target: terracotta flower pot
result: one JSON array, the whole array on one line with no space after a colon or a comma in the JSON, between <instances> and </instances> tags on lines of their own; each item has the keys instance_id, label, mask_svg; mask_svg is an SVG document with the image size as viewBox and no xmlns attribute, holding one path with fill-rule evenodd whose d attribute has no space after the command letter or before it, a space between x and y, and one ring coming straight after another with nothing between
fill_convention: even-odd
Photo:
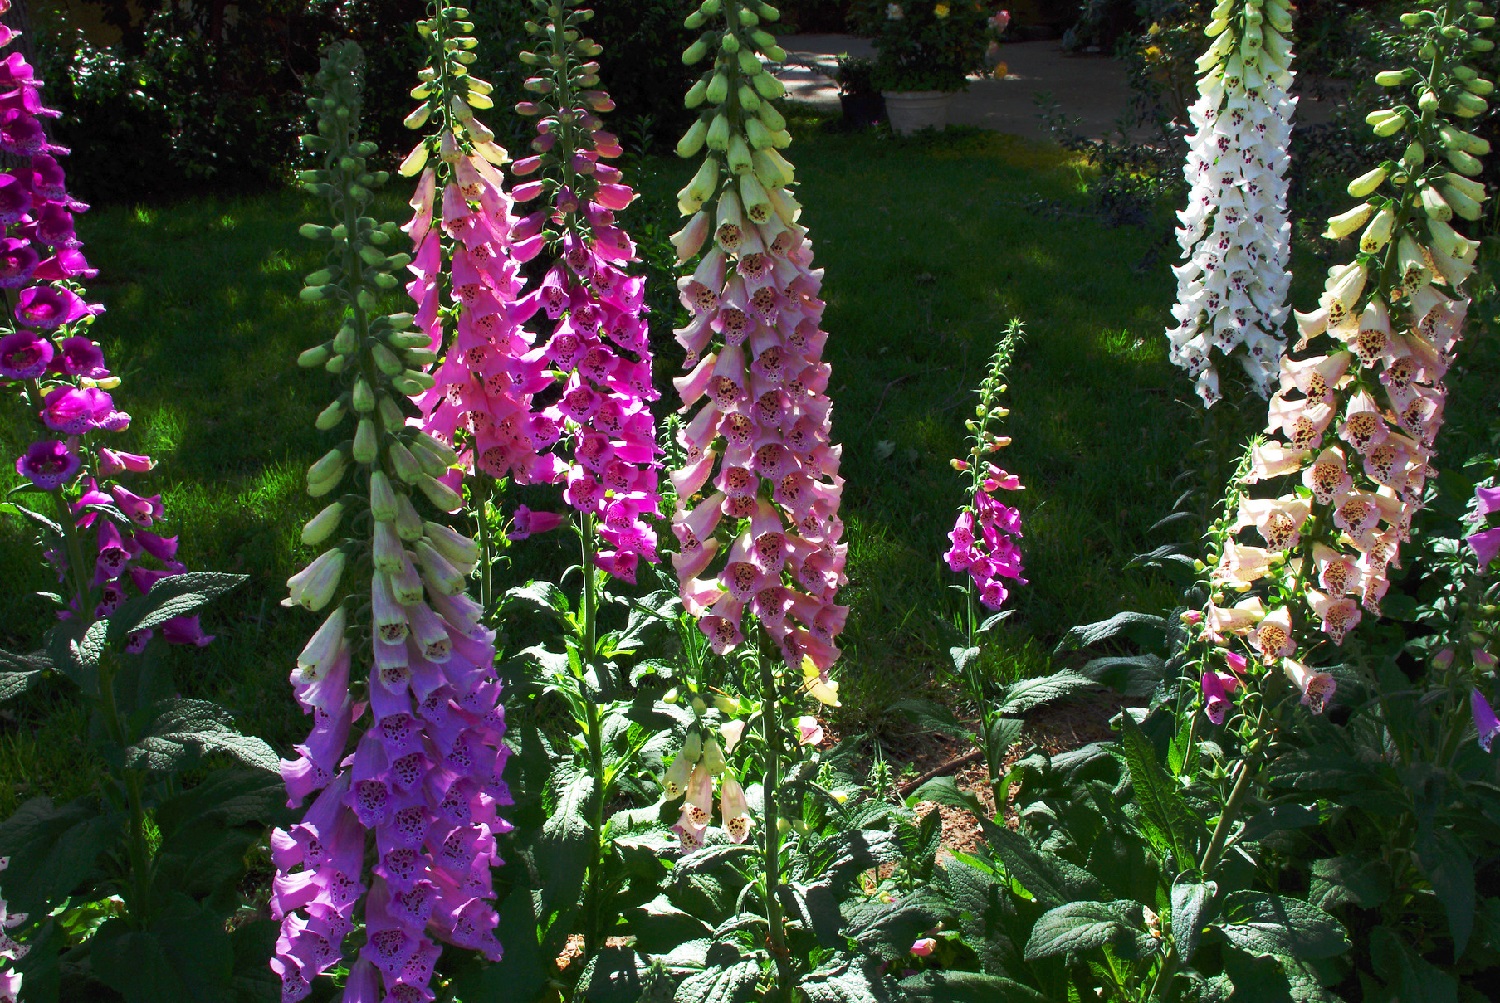
<instances>
[{"instance_id":1,"label":"terracotta flower pot","mask_svg":"<svg viewBox=\"0 0 1500 1003\"><path fill-rule=\"evenodd\" d=\"M927 128L941 129L946 127L953 93L943 91L926 91L904 92L887 91L883 93L890 123L896 134L905 136Z\"/></svg>"}]
</instances>

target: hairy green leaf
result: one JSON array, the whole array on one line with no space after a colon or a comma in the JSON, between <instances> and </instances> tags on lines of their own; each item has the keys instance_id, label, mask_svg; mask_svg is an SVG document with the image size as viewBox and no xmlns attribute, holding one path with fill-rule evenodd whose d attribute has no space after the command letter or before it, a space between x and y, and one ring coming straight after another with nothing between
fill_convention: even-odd
<instances>
[{"instance_id":1,"label":"hairy green leaf","mask_svg":"<svg viewBox=\"0 0 1500 1003\"><path fill-rule=\"evenodd\" d=\"M1469 853L1451 830L1435 829L1421 834L1416 845L1418 865L1432 884L1437 898L1444 908L1453 940L1453 958L1456 963L1463 953L1473 932L1475 918L1476 896L1474 863Z\"/></svg>"},{"instance_id":2,"label":"hairy green leaf","mask_svg":"<svg viewBox=\"0 0 1500 1003\"><path fill-rule=\"evenodd\" d=\"M108 618L108 636L110 641L118 643L134 631L153 628L176 617L189 615L215 598L232 590L247 580L247 576L213 572L191 572L159 579L146 594L127 600Z\"/></svg>"},{"instance_id":3,"label":"hairy green leaf","mask_svg":"<svg viewBox=\"0 0 1500 1003\"><path fill-rule=\"evenodd\" d=\"M1220 919L1213 924L1232 943L1247 953L1258 956L1285 956L1301 959L1315 959L1333 957L1346 951L1349 945L1342 927L1332 916L1308 902L1257 891L1240 890L1230 893L1225 899Z\"/></svg>"},{"instance_id":4,"label":"hairy green leaf","mask_svg":"<svg viewBox=\"0 0 1500 1003\"><path fill-rule=\"evenodd\" d=\"M1079 674L1100 684L1114 689L1126 697L1135 698L1150 697L1165 674L1165 664L1159 656L1151 654L1126 656L1108 656L1089 660L1078 670Z\"/></svg>"},{"instance_id":5,"label":"hairy green leaf","mask_svg":"<svg viewBox=\"0 0 1500 1003\"><path fill-rule=\"evenodd\" d=\"M999 715L1009 717L1020 715L1036 707L1094 688L1098 685L1095 681L1069 670L1064 669L1047 676L1021 680L1007 688L1003 699L997 709Z\"/></svg>"},{"instance_id":6,"label":"hairy green leaf","mask_svg":"<svg viewBox=\"0 0 1500 1003\"><path fill-rule=\"evenodd\" d=\"M175 699L158 703L142 738L125 751L126 767L162 773L178 770L209 754L219 753L231 756L247 766L273 773L279 772L280 759L267 743L258 738L240 733L227 710L209 701L194 699Z\"/></svg>"},{"instance_id":7,"label":"hairy green leaf","mask_svg":"<svg viewBox=\"0 0 1500 1003\"><path fill-rule=\"evenodd\" d=\"M760 975L759 965L754 960L742 960L726 966L710 968L683 981L674 997L675 1003L748 1003L755 998L755 991Z\"/></svg>"},{"instance_id":8,"label":"hairy green leaf","mask_svg":"<svg viewBox=\"0 0 1500 1003\"><path fill-rule=\"evenodd\" d=\"M1089 647L1122 635L1144 646L1160 642L1168 626L1166 619L1162 616L1130 611L1121 611L1107 620L1072 627L1055 649L1054 654L1060 654L1070 650Z\"/></svg>"},{"instance_id":9,"label":"hairy green leaf","mask_svg":"<svg viewBox=\"0 0 1500 1003\"><path fill-rule=\"evenodd\" d=\"M936 926L950 911L948 903L931 887L922 887L891 902L872 900L859 902L845 909L846 925L844 933L856 941L866 954L888 961L894 961L909 955L912 944L926 931Z\"/></svg>"},{"instance_id":10,"label":"hairy green leaf","mask_svg":"<svg viewBox=\"0 0 1500 1003\"><path fill-rule=\"evenodd\" d=\"M24 802L0 827L0 855L12 858L4 877L3 891L13 910L42 916L65 897L73 894L85 884L101 856L116 849L123 837L125 814L108 808L89 796L57 806L49 798L41 797Z\"/></svg>"},{"instance_id":11,"label":"hairy green leaf","mask_svg":"<svg viewBox=\"0 0 1500 1003\"><path fill-rule=\"evenodd\" d=\"M902 980L899 985L901 999L910 1003L1049 1003L1041 993L1009 978L970 972L929 970Z\"/></svg>"},{"instance_id":12,"label":"hairy green leaf","mask_svg":"<svg viewBox=\"0 0 1500 1003\"><path fill-rule=\"evenodd\" d=\"M1135 941L1143 950L1151 939L1145 932L1142 908L1138 903L1118 900L1107 902L1070 902L1052 909L1038 919L1024 950L1024 956L1029 961L1061 955L1074 955L1099 948L1110 942L1118 946Z\"/></svg>"},{"instance_id":13,"label":"hairy green leaf","mask_svg":"<svg viewBox=\"0 0 1500 1003\"><path fill-rule=\"evenodd\" d=\"M1027 892L1042 906L1050 909L1071 901L1089 900L1097 897L1100 889L1098 880L1081 867L1032 845L1026 837L992 821L981 817L980 822L987 841L1005 867L1007 875Z\"/></svg>"},{"instance_id":14,"label":"hairy green leaf","mask_svg":"<svg viewBox=\"0 0 1500 1003\"><path fill-rule=\"evenodd\" d=\"M884 978L873 966L871 962L866 961L862 963L846 962L822 967L805 977L797 986L808 1003L893 1003L901 997L892 994L886 986Z\"/></svg>"},{"instance_id":15,"label":"hairy green leaf","mask_svg":"<svg viewBox=\"0 0 1500 1003\"><path fill-rule=\"evenodd\" d=\"M1212 901L1217 891L1217 886L1212 882L1199 882L1184 880L1180 877L1171 888L1170 898L1172 910L1170 920L1171 933L1181 961L1185 964L1190 962L1209 918Z\"/></svg>"},{"instance_id":16,"label":"hairy green leaf","mask_svg":"<svg viewBox=\"0 0 1500 1003\"><path fill-rule=\"evenodd\" d=\"M222 920L181 896L146 930L132 930L121 918L108 921L90 942L94 971L98 978L121 994L128 1003L197 1003L201 1001L229 999L233 965L233 950Z\"/></svg>"},{"instance_id":17,"label":"hairy green leaf","mask_svg":"<svg viewBox=\"0 0 1500 1003\"><path fill-rule=\"evenodd\" d=\"M1173 780L1160 765L1153 748L1129 713L1121 715L1122 728L1121 743L1136 801L1140 808L1142 825L1155 847L1171 852L1180 870L1194 866L1202 828L1202 824L1176 790Z\"/></svg>"}]
</instances>

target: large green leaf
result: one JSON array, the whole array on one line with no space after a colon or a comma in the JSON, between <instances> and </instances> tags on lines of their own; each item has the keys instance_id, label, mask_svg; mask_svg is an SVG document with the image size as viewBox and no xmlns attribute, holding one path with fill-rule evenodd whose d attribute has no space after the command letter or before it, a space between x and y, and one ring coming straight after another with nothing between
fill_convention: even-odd
<instances>
[{"instance_id":1,"label":"large green leaf","mask_svg":"<svg viewBox=\"0 0 1500 1003\"><path fill-rule=\"evenodd\" d=\"M588 844L590 829L587 819L587 811L595 790L595 779L586 772L568 768L557 773L557 801L552 812L547 818L537 845L537 860L543 880L543 899L549 911L561 911L569 909L576 903L583 884L589 856Z\"/></svg>"},{"instance_id":2,"label":"large green leaf","mask_svg":"<svg viewBox=\"0 0 1500 1003\"><path fill-rule=\"evenodd\" d=\"M1230 942L1249 954L1259 956L1285 956L1301 959L1315 959L1333 957L1346 951L1349 945L1342 927L1332 916L1310 903L1297 899L1249 890L1231 892L1225 899L1221 918L1213 924Z\"/></svg>"},{"instance_id":3,"label":"large green leaf","mask_svg":"<svg viewBox=\"0 0 1500 1003\"><path fill-rule=\"evenodd\" d=\"M804 978L797 986L808 1003L892 1003L901 997L893 996L886 987L884 978L871 962L842 961L826 964Z\"/></svg>"},{"instance_id":4,"label":"large green leaf","mask_svg":"<svg viewBox=\"0 0 1500 1003\"><path fill-rule=\"evenodd\" d=\"M1114 689L1127 698L1145 698L1151 696L1165 673L1165 664L1160 656L1149 654L1126 656L1107 656L1093 659L1087 662L1078 670L1080 674L1100 684Z\"/></svg>"},{"instance_id":5,"label":"large green leaf","mask_svg":"<svg viewBox=\"0 0 1500 1003\"><path fill-rule=\"evenodd\" d=\"M123 996L127 1003L193 1003L231 999L234 961L233 948L222 920L181 896L146 930L133 930L121 919L111 920L102 926L91 942L92 965L95 976Z\"/></svg>"},{"instance_id":6,"label":"large green leaf","mask_svg":"<svg viewBox=\"0 0 1500 1003\"><path fill-rule=\"evenodd\" d=\"M575 999L582 1003L638 1003L643 993L643 979L647 966L643 957L627 947L607 947L588 962L579 980ZM521 999L507 991L501 995L507 998Z\"/></svg>"},{"instance_id":7,"label":"large green leaf","mask_svg":"<svg viewBox=\"0 0 1500 1003\"><path fill-rule=\"evenodd\" d=\"M1377 908L1390 897L1392 881L1390 864L1378 856L1355 854L1313 861L1309 900L1322 909L1331 910L1339 906L1350 904L1369 909Z\"/></svg>"},{"instance_id":8,"label":"large green leaf","mask_svg":"<svg viewBox=\"0 0 1500 1003\"><path fill-rule=\"evenodd\" d=\"M1025 836L981 817L980 822L987 841L1004 866L1009 877L1016 882L1044 908L1053 908L1071 901L1090 900L1098 897L1100 885L1095 877L1075 864L1033 846Z\"/></svg>"},{"instance_id":9,"label":"large green leaf","mask_svg":"<svg viewBox=\"0 0 1500 1003\"><path fill-rule=\"evenodd\" d=\"M261 739L240 733L227 710L209 701L196 699L175 699L159 703L140 740L126 750L126 765L130 768L164 773L179 770L209 754L217 753L229 755L247 766L272 773L278 772L280 759L268 744Z\"/></svg>"},{"instance_id":10,"label":"large green leaf","mask_svg":"<svg viewBox=\"0 0 1500 1003\"><path fill-rule=\"evenodd\" d=\"M1037 920L1024 951L1027 961L1057 956L1072 956L1111 944L1119 948L1131 944L1142 952L1153 939L1145 932L1142 907L1138 903L1118 900L1107 902L1070 902L1050 910Z\"/></svg>"},{"instance_id":11,"label":"large green leaf","mask_svg":"<svg viewBox=\"0 0 1500 1003\"><path fill-rule=\"evenodd\" d=\"M973 735L972 730L958 720L951 709L943 705L932 701L920 699L908 699L889 704L888 711L903 715L920 731L939 733L972 741Z\"/></svg>"},{"instance_id":12,"label":"large green leaf","mask_svg":"<svg viewBox=\"0 0 1500 1003\"><path fill-rule=\"evenodd\" d=\"M908 955L913 943L927 931L934 927L950 913L950 907L942 896L930 887L922 887L891 902L866 900L845 908L846 925L844 933L855 941L864 953L888 961L895 961Z\"/></svg>"},{"instance_id":13,"label":"large green leaf","mask_svg":"<svg viewBox=\"0 0 1500 1003\"><path fill-rule=\"evenodd\" d=\"M89 623L76 617L60 623L49 632L46 639L46 656L54 667L77 685L90 697L99 697L98 675L99 663L107 639L108 625L103 621Z\"/></svg>"},{"instance_id":14,"label":"large green leaf","mask_svg":"<svg viewBox=\"0 0 1500 1003\"><path fill-rule=\"evenodd\" d=\"M19 696L41 681L44 674L51 666L51 662L44 652L36 652L26 655L14 653L0 649L0 704Z\"/></svg>"},{"instance_id":15,"label":"large green leaf","mask_svg":"<svg viewBox=\"0 0 1500 1003\"><path fill-rule=\"evenodd\" d=\"M723 966L716 966L689 977L680 984L674 998L675 1003L748 1003L756 997L756 987L760 977L760 967L754 960L742 960Z\"/></svg>"},{"instance_id":16,"label":"large green leaf","mask_svg":"<svg viewBox=\"0 0 1500 1003\"><path fill-rule=\"evenodd\" d=\"M932 778L924 783L908 797L908 804L914 804L924 801L932 801L945 806L966 809L977 818L987 817L988 813L976 795L959 787L956 779L951 776Z\"/></svg>"},{"instance_id":17,"label":"large green leaf","mask_svg":"<svg viewBox=\"0 0 1500 1003\"><path fill-rule=\"evenodd\" d=\"M902 1000L908 1003L1048 1003L1045 997L1035 990L1008 978L971 972L929 970L902 980L899 985Z\"/></svg>"},{"instance_id":18,"label":"large green leaf","mask_svg":"<svg viewBox=\"0 0 1500 1003\"><path fill-rule=\"evenodd\" d=\"M1036 707L1088 690L1096 689L1098 684L1093 680L1065 668L1050 675L1021 680L1008 687L997 710L998 715L1009 717L1020 715Z\"/></svg>"},{"instance_id":19,"label":"large green leaf","mask_svg":"<svg viewBox=\"0 0 1500 1003\"><path fill-rule=\"evenodd\" d=\"M246 580L247 576L213 572L192 572L159 579L147 593L125 601L108 619L108 635L110 640L118 643L132 632L156 627L170 619L191 614L215 598L232 590Z\"/></svg>"},{"instance_id":20,"label":"large green leaf","mask_svg":"<svg viewBox=\"0 0 1500 1003\"><path fill-rule=\"evenodd\" d=\"M823 882L804 884L797 882L790 882L780 887L781 897L786 906L789 920L799 922L814 935L821 947L831 948L845 946L841 934L843 922L837 898L830 884Z\"/></svg>"},{"instance_id":21,"label":"large green leaf","mask_svg":"<svg viewBox=\"0 0 1500 1003\"><path fill-rule=\"evenodd\" d=\"M663 954L679 943L709 936L714 931L700 919L674 905L666 895L658 895L655 899L626 913L629 930L635 938L635 947L649 954Z\"/></svg>"},{"instance_id":22,"label":"large green leaf","mask_svg":"<svg viewBox=\"0 0 1500 1003\"><path fill-rule=\"evenodd\" d=\"M1057 646L1054 655L1078 648L1086 648L1122 635L1144 647L1160 642L1167 628L1167 620L1162 616L1130 611L1121 611L1107 620L1072 627Z\"/></svg>"},{"instance_id":23,"label":"large green leaf","mask_svg":"<svg viewBox=\"0 0 1500 1003\"><path fill-rule=\"evenodd\" d=\"M2 888L14 911L43 916L63 898L77 892L93 874L101 857L119 846L124 834L125 813L109 808L90 796L56 806L49 798L39 797L26 802L0 826L0 855L12 858Z\"/></svg>"},{"instance_id":24,"label":"large green leaf","mask_svg":"<svg viewBox=\"0 0 1500 1003\"><path fill-rule=\"evenodd\" d=\"M962 855L956 855L941 868L942 883L958 915L958 923L965 942L979 957L984 971L994 974L1019 970L1022 963L1021 954L1003 928L1002 909L1011 901L1002 897L1008 894L998 876L986 869L981 862Z\"/></svg>"},{"instance_id":25,"label":"large green leaf","mask_svg":"<svg viewBox=\"0 0 1500 1003\"><path fill-rule=\"evenodd\" d=\"M1174 945L1183 964L1190 962L1209 918L1213 899L1218 889L1213 882L1196 882L1179 878L1172 886L1170 895L1171 909L1170 926Z\"/></svg>"},{"instance_id":26,"label":"large green leaf","mask_svg":"<svg viewBox=\"0 0 1500 1003\"><path fill-rule=\"evenodd\" d=\"M1194 866L1203 825L1177 791L1173 780L1161 766L1149 741L1131 715L1121 714L1121 743L1143 828L1153 845L1160 851L1171 852L1180 871Z\"/></svg>"},{"instance_id":27,"label":"large green leaf","mask_svg":"<svg viewBox=\"0 0 1500 1003\"><path fill-rule=\"evenodd\" d=\"M1380 1003L1458 1003L1458 987L1453 977L1425 960L1408 945L1406 938L1383 925L1372 932L1370 941L1372 962L1375 972L1386 984L1384 995L1372 998Z\"/></svg>"},{"instance_id":28,"label":"large green leaf","mask_svg":"<svg viewBox=\"0 0 1500 1003\"><path fill-rule=\"evenodd\" d=\"M1416 846L1418 862L1444 908L1453 940L1453 959L1455 963L1464 952L1474 928L1476 899L1474 860L1452 831L1435 828L1420 835Z\"/></svg>"}]
</instances>

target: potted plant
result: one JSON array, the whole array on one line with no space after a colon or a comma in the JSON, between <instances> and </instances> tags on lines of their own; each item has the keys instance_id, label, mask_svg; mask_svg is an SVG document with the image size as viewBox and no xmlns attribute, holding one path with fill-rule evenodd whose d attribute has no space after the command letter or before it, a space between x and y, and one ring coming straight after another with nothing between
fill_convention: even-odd
<instances>
[{"instance_id":1,"label":"potted plant","mask_svg":"<svg viewBox=\"0 0 1500 1003\"><path fill-rule=\"evenodd\" d=\"M874 82L874 60L862 57L852 57L844 53L838 56L834 76L839 88L840 102L844 121L850 129L865 129L886 120L885 101Z\"/></svg>"},{"instance_id":2,"label":"potted plant","mask_svg":"<svg viewBox=\"0 0 1500 1003\"><path fill-rule=\"evenodd\" d=\"M952 95L966 87L969 74L985 72L991 45L1009 22L1009 14L988 8L978 0L905 0L898 2L867 0L860 9L862 29L871 36L878 55L873 68L873 84L882 92L893 129L902 136L924 128L944 128Z\"/></svg>"}]
</instances>

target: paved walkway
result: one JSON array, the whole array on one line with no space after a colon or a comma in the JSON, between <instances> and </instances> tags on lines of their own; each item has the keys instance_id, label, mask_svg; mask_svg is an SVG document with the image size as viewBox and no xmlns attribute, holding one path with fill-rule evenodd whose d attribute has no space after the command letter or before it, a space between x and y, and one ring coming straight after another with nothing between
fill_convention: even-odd
<instances>
[{"instance_id":1,"label":"paved walkway","mask_svg":"<svg viewBox=\"0 0 1500 1003\"><path fill-rule=\"evenodd\" d=\"M1089 138L1102 138L1115 132L1117 124L1127 111L1129 88L1123 64L1109 57L1064 52L1057 41L1009 42L1000 50L1008 71L1004 79L971 80L968 90L956 95L948 116L951 124L974 126L1036 139L1051 139L1040 118L1039 95L1066 117L1078 119L1077 131ZM869 57L875 54L869 40L851 35L790 35L779 40L789 56L778 74L793 98L824 106L838 107L838 88L831 78L838 54ZM1333 101L1314 101L1304 94L1297 113L1299 122L1327 121L1332 111Z\"/></svg>"}]
</instances>

